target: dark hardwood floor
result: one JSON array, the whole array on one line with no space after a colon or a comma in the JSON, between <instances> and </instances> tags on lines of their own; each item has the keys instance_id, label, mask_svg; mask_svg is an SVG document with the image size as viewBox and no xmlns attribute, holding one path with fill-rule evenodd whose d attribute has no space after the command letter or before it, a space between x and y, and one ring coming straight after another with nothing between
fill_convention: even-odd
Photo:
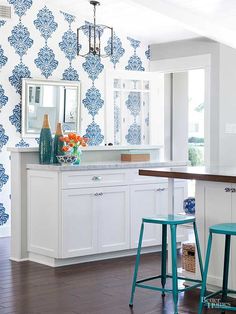
<instances>
[{"instance_id":1,"label":"dark hardwood floor","mask_svg":"<svg viewBox=\"0 0 236 314\"><path fill-rule=\"evenodd\" d=\"M82 314L151 314L158 313L169 314L173 313L171 295L166 295L164 303L159 293L138 288L137 287L133 310L128 307L133 270L134 257L130 257L118 259L68 266L55 269L30 262L26 262L18 263L9 261L9 238L2 238L0 241L0 314L37 314L41 313L50 314L71 314L73 313ZM190 291L180 295L179 310L180 314L186 314L197 313L197 308L199 297L199 291ZM147 276L159 273L160 267L160 259L159 254L149 254L142 257L140 273L141 276ZM220 313L215 311L210 310L206 313Z\"/></svg>"}]
</instances>

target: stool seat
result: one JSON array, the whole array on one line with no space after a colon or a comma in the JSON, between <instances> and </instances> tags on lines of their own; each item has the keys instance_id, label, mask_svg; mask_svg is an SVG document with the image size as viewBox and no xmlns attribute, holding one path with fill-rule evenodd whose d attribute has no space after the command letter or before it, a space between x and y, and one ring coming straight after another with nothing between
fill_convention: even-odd
<instances>
[{"instance_id":1,"label":"stool seat","mask_svg":"<svg viewBox=\"0 0 236 314\"><path fill-rule=\"evenodd\" d=\"M211 233L221 234L228 235L236 235L236 223L223 223L225 224L220 224L214 225L209 228Z\"/></svg>"},{"instance_id":2,"label":"stool seat","mask_svg":"<svg viewBox=\"0 0 236 314\"><path fill-rule=\"evenodd\" d=\"M153 217L145 217L143 218L143 222L148 223L152 223L170 225L177 225L191 223L195 222L195 218L194 216L180 215L159 215L161 216Z\"/></svg>"}]
</instances>

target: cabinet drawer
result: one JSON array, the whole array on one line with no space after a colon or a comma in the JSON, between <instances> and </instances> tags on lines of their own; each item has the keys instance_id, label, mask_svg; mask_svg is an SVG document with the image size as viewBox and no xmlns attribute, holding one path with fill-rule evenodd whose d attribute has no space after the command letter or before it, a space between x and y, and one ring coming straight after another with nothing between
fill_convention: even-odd
<instances>
[{"instance_id":1,"label":"cabinet drawer","mask_svg":"<svg viewBox=\"0 0 236 314\"><path fill-rule=\"evenodd\" d=\"M133 184L137 184L154 183L166 183L168 182L166 178L156 177L147 176L143 176L139 175L139 169L134 169L136 170L132 170L129 172L130 178L130 183Z\"/></svg>"},{"instance_id":2,"label":"cabinet drawer","mask_svg":"<svg viewBox=\"0 0 236 314\"><path fill-rule=\"evenodd\" d=\"M121 171L112 170L110 171L95 171L97 172L91 171L82 171L74 172L62 173L62 189L71 189L75 188L92 187L96 187L110 185L123 185L126 181L126 173Z\"/></svg>"}]
</instances>

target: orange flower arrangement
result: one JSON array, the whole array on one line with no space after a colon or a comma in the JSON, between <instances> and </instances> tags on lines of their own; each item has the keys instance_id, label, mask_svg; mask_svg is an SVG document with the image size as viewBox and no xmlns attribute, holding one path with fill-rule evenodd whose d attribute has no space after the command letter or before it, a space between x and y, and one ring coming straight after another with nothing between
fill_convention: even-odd
<instances>
[{"instance_id":1,"label":"orange flower arrangement","mask_svg":"<svg viewBox=\"0 0 236 314\"><path fill-rule=\"evenodd\" d=\"M60 139L60 141L64 142L64 146L62 147L62 151L66 153L66 152L71 153L71 150L73 154L77 154L78 153L78 149L80 146L85 147L87 146L88 138L86 138L76 134L77 133L70 133L66 136L62 136Z\"/></svg>"}]
</instances>

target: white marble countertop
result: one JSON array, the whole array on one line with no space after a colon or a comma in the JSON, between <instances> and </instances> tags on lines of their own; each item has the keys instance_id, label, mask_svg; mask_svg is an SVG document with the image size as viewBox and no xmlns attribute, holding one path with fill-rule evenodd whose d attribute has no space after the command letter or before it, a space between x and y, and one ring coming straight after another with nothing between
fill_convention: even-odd
<instances>
[{"instance_id":1,"label":"white marble countertop","mask_svg":"<svg viewBox=\"0 0 236 314\"><path fill-rule=\"evenodd\" d=\"M81 149L86 152L87 151L131 151L138 150L136 151L149 150L159 150L164 146L160 145L136 145L124 146L118 145L108 146L104 146L100 145L102 146L89 146L84 148L82 147ZM39 147L37 146L34 147L9 147L6 149L10 152L15 153L20 153L37 152L39 151Z\"/></svg>"},{"instance_id":2,"label":"white marble countertop","mask_svg":"<svg viewBox=\"0 0 236 314\"><path fill-rule=\"evenodd\" d=\"M83 162L79 165L65 166L52 164L48 165L36 164L27 164L27 169L32 170L57 171L77 171L94 170L119 169L142 168L149 168L175 166L186 166L186 162L162 161L135 162L110 161L106 161L104 162Z\"/></svg>"}]
</instances>

